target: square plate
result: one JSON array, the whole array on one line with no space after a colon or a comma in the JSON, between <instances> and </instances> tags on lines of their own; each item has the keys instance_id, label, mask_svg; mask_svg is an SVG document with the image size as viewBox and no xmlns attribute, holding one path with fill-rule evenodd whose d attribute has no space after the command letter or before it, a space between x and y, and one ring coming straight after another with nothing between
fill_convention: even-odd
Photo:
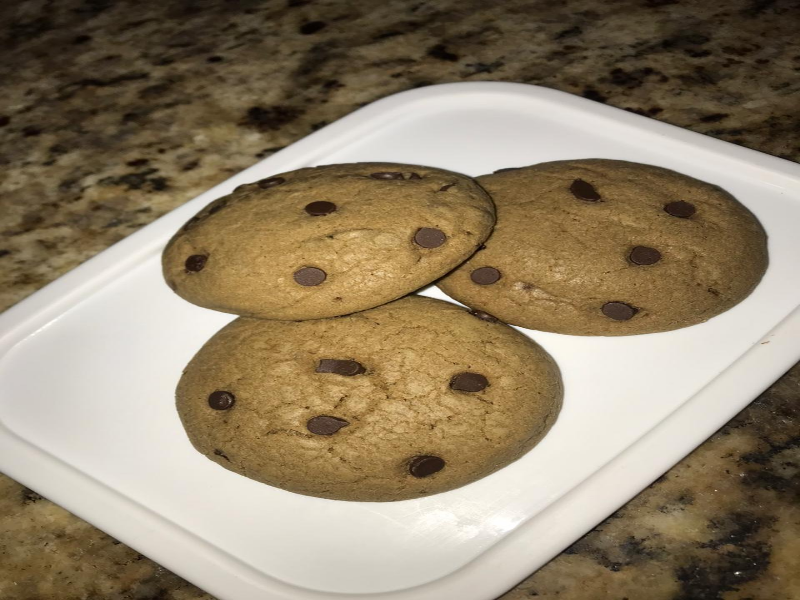
<instances>
[{"instance_id":1,"label":"square plate","mask_svg":"<svg viewBox=\"0 0 800 600\"><path fill-rule=\"evenodd\" d=\"M458 83L404 92L367 106L240 173L107 250L0 316L0 469L222 599L238 600L274 598L321 599L359 594L362 599L492 599L535 570L651 482L710 435L800 358L800 278L796 277L800 248L800 166L554 90L509 83ZM770 266L761 284L743 303L706 323L672 332L618 338L580 337L525 331L550 352L562 369L566 391L563 412L545 440L517 462L469 486L432 497L392 503L338 502L296 495L251 481L221 468L192 450L174 408L173 392L182 368L202 344L233 317L192 306L174 295L161 280L160 253L171 234L204 205L242 183L305 166L342 162L385 161L424 164L476 175L500 168L589 156L661 165L722 186L755 213L769 234ZM444 298L434 287L422 293Z\"/></svg>"}]
</instances>

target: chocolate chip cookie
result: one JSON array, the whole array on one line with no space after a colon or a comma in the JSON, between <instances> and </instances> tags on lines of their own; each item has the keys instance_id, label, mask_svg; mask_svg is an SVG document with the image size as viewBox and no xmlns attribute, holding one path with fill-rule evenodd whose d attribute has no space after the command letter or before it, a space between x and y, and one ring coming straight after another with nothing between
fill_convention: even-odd
<instances>
[{"instance_id":1,"label":"chocolate chip cookie","mask_svg":"<svg viewBox=\"0 0 800 600\"><path fill-rule=\"evenodd\" d=\"M390 501L426 496L462 486L502 468L535 446L555 421L561 406L562 386L558 369L548 354L527 337L483 313L473 314L460 306L428 298L411 296L380 307L338 318L294 322L240 318L223 328L197 353L184 372L177 389L177 408L191 442L199 452L226 468L256 480L297 493L333 499L368 501Z\"/></svg>"},{"instance_id":2,"label":"chocolate chip cookie","mask_svg":"<svg viewBox=\"0 0 800 600\"><path fill-rule=\"evenodd\" d=\"M497 224L485 247L438 285L445 293L469 306L492 314L504 321L524 327L567 334L614 336L666 331L697 324L726 311L747 297L763 276L768 263L766 234L755 217L729 194L718 187L664 168L621 161L590 159L546 163L524 168L503 170L477 180L492 196L497 208Z\"/></svg>"},{"instance_id":3,"label":"chocolate chip cookie","mask_svg":"<svg viewBox=\"0 0 800 600\"><path fill-rule=\"evenodd\" d=\"M181 297L199 306L251 317L300 320L337 316L374 307L401 297L437 279L465 260L488 237L494 222L494 207L488 195L470 177L429 167L379 163L358 163L307 168L270 177L242 187L209 205L185 224L169 243L162 256L165 279Z\"/></svg>"}]
</instances>

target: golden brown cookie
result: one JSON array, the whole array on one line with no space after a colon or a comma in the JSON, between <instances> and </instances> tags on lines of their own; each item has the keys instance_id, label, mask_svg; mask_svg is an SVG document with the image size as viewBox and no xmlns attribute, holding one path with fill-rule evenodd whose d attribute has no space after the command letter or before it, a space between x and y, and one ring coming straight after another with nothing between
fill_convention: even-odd
<instances>
[{"instance_id":1,"label":"golden brown cookie","mask_svg":"<svg viewBox=\"0 0 800 600\"><path fill-rule=\"evenodd\" d=\"M492 314L506 322L533 329L567 334L615 336L667 331L700 323L731 308L750 294L761 278L767 266L766 235L756 218L729 194L718 187L663 168L621 161L591 159L545 163L530 167L504 170L477 179L492 196L497 209L497 224L484 248L438 284L445 293L469 306Z\"/></svg>"},{"instance_id":2,"label":"golden brown cookie","mask_svg":"<svg viewBox=\"0 0 800 600\"><path fill-rule=\"evenodd\" d=\"M439 300L411 296L374 309L338 318L296 322L239 318L221 330L193 357L177 387L177 408L189 438L199 452L232 471L293 492L326 498L365 501L388 501L421 497L456 488L481 478L514 461L538 443L556 419L561 405L562 387L558 369L548 354L523 334L491 318Z\"/></svg>"},{"instance_id":3,"label":"golden brown cookie","mask_svg":"<svg viewBox=\"0 0 800 600\"><path fill-rule=\"evenodd\" d=\"M168 284L184 299L207 308L253 317L300 320L336 316L371 308L401 297L437 279L469 257L489 234L494 221L494 207L488 195L468 176L428 167L380 163L357 163L300 169L246 185L209 205L185 224L169 243L163 254L163 271Z\"/></svg>"}]
</instances>

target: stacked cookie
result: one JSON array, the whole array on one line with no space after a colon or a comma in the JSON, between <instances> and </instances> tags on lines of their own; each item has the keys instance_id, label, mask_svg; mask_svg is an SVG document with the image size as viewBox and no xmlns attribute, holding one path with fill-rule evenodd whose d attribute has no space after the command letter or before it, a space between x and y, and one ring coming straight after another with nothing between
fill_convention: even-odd
<instances>
[{"instance_id":1,"label":"stacked cookie","mask_svg":"<svg viewBox=\"0 0 800 600\"><path fill-rule=\"evenodd\" d=\"M497 207L497 223L484 248L438 285L446 294L474 308L487 311L506 322L528 328L565 334L614 336L661 332L698 324L733 307L750 294L764 274L767 264L766 234L756 218L732 196L718 187L660 167L617 161L596 159L552 162L516 169L505 169L477 180L491 195Z\"/></svg>"},{"instance_id":2,"label":"stacked cookie","mask_svg":"<svg viewBox=\"0 0 800 600\"><path fill-rule=\"evenodd\" d=\"M489 235L495 222L495 208L487 193L469 177L433 168L379 163L363 163L301 169L237 188L231 195L216 200L191 219L169 243L164 254L164 271L167 281L180 296L200 306L250 317L297 320L332 317L372 308L401 297L441 277L470 257Z\"/></svg>"},{"instance_id":3,"label":"stacked cookie","mask_svg":"<svg viewBox=\"0 0 800 600\"><path fill-rule=\"evenodd\" d=\"M245 185L201 210L172 238L163 254L165 280L181 297L201 306L242 316L213 336L188 365L177 389L177 408L190 439L199 452L230 470L289 491L333 499L384 501L421 497L462 486L511 463L539 442L554 422L561 406L562 386L557 366L535 342L503 323L577 335L627 335L663 331L699 323L733 306L751 292L766 268L766 237L754 216L720 188L659 168L617 161L587 160L551 163L499 172L476 179L434 168L381 163L362 163L301 169ZM441 289L470 308L408 294L438 279Z\"/></svg>"}]
</instances>

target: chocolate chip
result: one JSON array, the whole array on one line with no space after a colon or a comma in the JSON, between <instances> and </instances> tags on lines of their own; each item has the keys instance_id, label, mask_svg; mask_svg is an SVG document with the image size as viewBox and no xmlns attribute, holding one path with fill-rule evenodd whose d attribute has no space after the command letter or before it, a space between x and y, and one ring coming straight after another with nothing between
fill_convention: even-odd
<instances>
[{"instance_id":1,"label":"chocolate chip","mask_svg":"<svg viewBox=\"0 0 800 600\"><path fill-rule=\"evenodd\" d=\"M367 370L358 362L353 360L331 359L321 359L316 369L316 373L332 373L345 376L352 376L364 373Z\"/></svg>"},{"instance_id":2,"label":"chocolate chip","mask_svg":"<svg viewBox=\"0 0 800 600\"><path fill-rule=\"evenodd\" d=\"M313 267L305 267L300 269L293 274L294 280L299 284L303 286L316 286L324 282L327 276L324 270Z\"/></svg>"},{"instance_id":3,"label":"chocolate chip","mask_svg":"<svg viewBox=\"0 0 800 600\"><path fill-rule=\"evenodd\" d=\"M593 202L598 201L602 198L593 185L581 179L575 179L571 185L570 190L575 197L581 200L589 201Z\"/></svg>"},{"instance_id":4,"label":"chocolate chip","mask_svg":"<svg viewBox=\"0 0 800 600\"><path fill-rule=\"evenodd\" d=\"M309 419L306 425L308 430L312 433L319 435L331 435L337 433L340 429L349 425L350 423L346 420L335 417L322 415Z\"/></svg>"},{"instance_id":5,"label":"chocolate chip","mask_svg":"<svg viewBox=\"0 0 800 600\"><path fill-rule=\"evenodd\" d=\"M445 234L441 230L434 228L420 228L416 233L414 237L415 243L424 248L437 248L444 244L447 238Z\"/></svg>"},{"instance_id":6,"label":"chocolate chip","mask_svg":"<svg viewBox=\"0 0 800 600\"><path fill-rule=\"evenodd\" d=\"M427 477L442 470L445 465L445 461L440 457L428 455L423 455L412 458L409 464L409 471L412 476L419 478Z\"/></svg>"},{"instance_id":7,"label":"chocolate chip","mask_svg":"<svg viewBox=\"0 0 800 600\"><path fill-rule=\"evenodd\" d=\"M191 255L186 259L185 264L185 268L187 272L198 272L202 270L205 266L207 262L208 256L204 255Z\"/></svg>"},{"instance_id":8,"label":"chocolate chip","mask_svg":"<svg viewBox=\"0 0 800 600\"><path fill-rule=\"evenodd\" d=\"M496 283L501 277L500 271L492 267L482 267L472 271L470 277L473 282L480 285L488 285Z\"/></svg>"},{"instance_id":9,"label":"chocolate chip","mask_svg":"<svg viewBox=\"0 0 800 600\"><path fill-rule=\"evenodd\" d=\"M422 178L418 173L414 172L413 172L409 175L408 179L422 179Z\"/></svg>"},{"instance_id":10,"label":"chocolate chip","mask_svg":"<svg viewBox=\"0 0 800 600\"><path fill-rule=\"evenodd\" d=\"M697 210L693 204L683 201L676 201L665 205L663 210L672 216L680 218L688 218L694 215Z\"/></svg>"},{"instance_id":11,"label":"chocolate chip","mask_svg":"<svg viewBox=\"0 0 800 600\"><path fill-rule=\"evenodd\" d=\"M286 180L282 177L274 177L270 178L263 179L257 182L258 186L263 189L267 189L281 184L285 183Z\"/></svg>"},{"instance_id":12,"label":"chocolate chip","mask_svg":"<svg viewBox=\"0 0 800 600\"><path fill-rule=\"evenodd\" d=\"M227 200L224 200L211 207L208 212L210 214L214 214L227 206Z\"/></svg>"},{"instance_id":13,"label":"chocolate chip","mask_svg":"<svg viewBox=\"0 0 800 600\"><path fill-rule=\"evenodd\" d=\"M483 311L477 310L470 310L470 314L482 320L489 322L499 322L499 319L490 314Z\"/></svg>"},{"instance_id":14,"label":"chocolate chip","mask_svg":"<svg viewBox=\"0 0 800 600\"><path fill-rule=\"evenodd\" d=\"M499 173L513 171L521 169L519 167L515 167L513 168L502 168L494 171L493 174L497 174Z\"/></svg>"},{"instance_id":15,"label":"chocolate chip","mask_svg":"<svg viewBox=\"0 0 800 600\"><path fill-rule=\"evenodd\" d=\"M656 249L650 247L640 246L636 246L631 251L629 255L629 260L636 265L651 265L657 263L662 257L661 253Z\"/></svg>"},{"instance_id":16,"label":"chocolate chip","mask_svg":"<svg viewBox=\"0 0 800 600\"><path fill-rule=\"evenodd\" d=\"M462 372L453 376L449 384L451 389L460 391L473 392L483 391L489 384L488 379L484 376L478 373L468 372Z\"/></svg>"},{"instance_id":17,"label":"chocolate chip","mask_svg":"<svg viewBox=\"0 0 800 600\"><path fill-rule=\"evenodd\" d=\"M370 174L370 177L374 179L385 180L403 180L404 178L402 172L378 172Z\"/></svg>"},{"instance_id":18,"label":"chocolate chip","mask_svg":"<svg viewBox=\"0 0 800 600\"><path fill-rule=\"evenodd\" d=\"M334 203L326 201L314 201L305 206L305 211L312 216L324 216L336 211L337 207Z\"/></svg>"},{"instance_id":19,"label":"chocolate chip","mask_svg":"<svg viewBox=\"0 0 800 600\"><path fill-rule=\"evenodd\" d=\"M438 191L441 192L447 191L449 189L455 186L456 184L454 183L450 183L452 184L447 184L441 187Z\"/></svg>"},{"instance_id":20,"label":"chocolate chip","mask_svg":"<svg viewBox=\"0 0 800 600\"><path fill-rule=\"evenodd\" d=\"M224 459L230 462L230 459L224 451L220 449L215 449L214 451L214 455L219 456Z\"/></svg>"},{"instance_id":21,"label":"chocolate chip","mask_svg":"<svg viewBox=\"0 0 800 600\"><path fill-rule=\"evenodd\" d=\"M616 301L614 302L609 302L603 305L602 311L605 316L617 321L625 321L631 319L639 310L625 303Z\"/></svg>"},{"instance_id":22,"label":"chocolate chip","mask_svg":"<svg viewBox=\"0 0 800 600\"><path fill-rule=\"evenodd\" d=\"M215 410L226 410L231 408L235 402L235 396L231 393L227 391L222 391L218 390L210 394L208 398L208 403L211 408Z\"/></svg>"},{"instance_id":23,"label":"chocolate chip","mask_svg":"<svg viewBox=\"0 0 800 600\"><path fill-rule=\"evenodd\" d=\"M201 220L199 216L193 216L184 224L183 229L185 231L189 229L196 223Z\"/></svg>"}]
</instances>

